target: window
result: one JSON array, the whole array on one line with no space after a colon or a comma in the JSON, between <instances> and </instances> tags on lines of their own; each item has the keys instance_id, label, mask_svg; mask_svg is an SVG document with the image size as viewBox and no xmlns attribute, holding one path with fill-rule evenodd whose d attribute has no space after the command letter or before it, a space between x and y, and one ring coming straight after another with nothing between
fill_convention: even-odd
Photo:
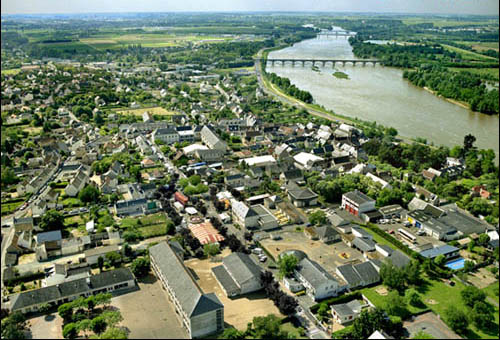
<instances>
[{"instance_id":1,"label":"window","mask_svg":"<svg viewBox=\"0 0 500 340\"><path fill-rule=\"evenodd\" d=\"M350 320L354 317L351 316L349 316L349 320Z\"/></svg>"}]
</instances>

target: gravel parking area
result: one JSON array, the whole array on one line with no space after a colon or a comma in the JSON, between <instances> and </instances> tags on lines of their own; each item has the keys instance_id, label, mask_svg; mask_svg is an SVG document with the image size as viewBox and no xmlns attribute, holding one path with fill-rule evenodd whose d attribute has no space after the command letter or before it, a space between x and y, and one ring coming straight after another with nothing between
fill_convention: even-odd
<instances>
[{"instance_id":1,"label":"gravel parking area","mask_svg":"<svg viewBox=\"0 0 500 340\"><path fill-rule=\"evenodd\" d=\"M161 284L152 274L139 282L139 290L123 294L112 299L112 306L117 307L121 312L124 319L121 324L130 330L129 339L184 339L188 338L188 333L182 326L176 314L173 303L169 302L167 293L162 289Z\"/></svg>"},{"instance_id":2,"label":"gravel parking area","mask_svg":"<svg viewBox=\"0 0 500 340\"><path fill-rule=\"evenodd\" d=\"M203 260L193 259L185 262L186 266L195 272L195 278L204 293L215 293L224 306L224 319L226 326L230 325L240 330L245 330L248 323L252 321L255 316L265 316L269 314L274 314L280 317L285 317L279 311L272 301L266 297L263 291L257 292L234 298L228 298L222 289L211 271L212 267L220 265L222 262L210 262L210 260ZM230 254L229 250L225 249L221 257L224 257Z\"/></svg>"},{"instance_id":3,"label":"gravel parking area","mask_svg":"<svg viewBox=\"0 0 500 340\"><path fill-rule=\"evenodd\" d=\"M305 252L309 258L317 262L329 272L333 274L337 266L358 261L364 261L362 254L357 250L350 247L341 241L330 244L326 244L319 240L315 241L311 240L305 236L303 232L289 231L275 233L283 238L279 240L264 239L260 243L277 259L279 254L286 250L296 249ZM345 258L340 254L347 254Z\"/></svg>"},{"instance_id":4,"label":"gravel parking area","mask_svg":"<svg viewBox=\"0 0 500 340\"><path fill-rule=\"evenodd\" d=\"M432 312L428 312L418 316L412 321L404 321L403 326L409 332L410 338L418 332L422 331L433 336L434 338L439 339L460 339L460 337L455 333L441 320Z\"/></svg>"}]
</instances>

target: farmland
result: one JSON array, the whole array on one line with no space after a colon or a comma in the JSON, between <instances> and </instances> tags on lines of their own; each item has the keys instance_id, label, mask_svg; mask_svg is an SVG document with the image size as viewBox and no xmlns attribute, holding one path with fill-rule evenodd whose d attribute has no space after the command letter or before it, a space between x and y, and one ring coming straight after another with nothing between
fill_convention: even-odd
<instances>
[{"instance_id":1,"label":"farmland","mask_svg":"<svg viewBox=\"0 0 500 340\"><path fill-rule=\"evenodd\" d=\"M168 116L177 114L175 113L177 112L167 110L161 107L155 106L157 107L150 107L134 109L117 109L116 112L120 114L131 115L142 116L144 112L149 112L150 114L157 115Z\"/></svg>"}]
</instances>

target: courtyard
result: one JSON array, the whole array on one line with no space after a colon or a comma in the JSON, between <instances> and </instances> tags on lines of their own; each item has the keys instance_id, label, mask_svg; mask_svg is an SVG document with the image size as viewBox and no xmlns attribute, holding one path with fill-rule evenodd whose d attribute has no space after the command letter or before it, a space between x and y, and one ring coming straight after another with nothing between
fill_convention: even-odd
<instances>
[{"instance_id":1,"label":"courtyard","mask_svg":"<svg viewBox=\"0 0 500 340\"><path fill-rule=\"evenodd\" d=\"M272 301L266 297L263 291L256 292L233 298L228 298L211 272L211 268L222 264L219 262L212 262L208 259L203 260L193 259L185 262L186 266L191 269L198 284L204 293L215 293L224 306L224 319L226 326L230 325L240 330L245 330L248 323L252 321L255 316L265 316L269 314L274 314L281 318L284 317L279 311ZM225 249L221 256L223 257L230 254L229 249Z\"/></svg>"}]
</instances>

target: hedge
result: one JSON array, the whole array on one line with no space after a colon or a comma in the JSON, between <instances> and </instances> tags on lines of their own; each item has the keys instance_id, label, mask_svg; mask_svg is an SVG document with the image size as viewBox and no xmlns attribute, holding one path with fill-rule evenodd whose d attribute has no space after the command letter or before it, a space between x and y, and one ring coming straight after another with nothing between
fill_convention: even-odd
<instances>
[{"instance_id":1,"label":"hedge","mask_svg":"<svg viewBox=\"0 0 500 340\"><path fill-rule=\"evenodd\" d=\"M399 249L401 249L403 252L412 257L421 257L421 255L412 250L407 246L389 234L379 228L375 225L368 222L365 226L377 234L391 243Z\"/></svg>"},{"instance_id":2,"label":"hedge","mask_svg":"<svg viewBox=\"0 0 500 340\"><path fill-rule=\"evenodd\" d=\"M339 296L326 299L321 302L314 305L310 307L310 309L312 313L316 313L319 308L322 304L326 304L329 306L335 304L346 303L353 300L358 299L362 299L362 294L360 291L356 291L358 292L355 292Z\"/></svg>"},{"instance_id":3,"label":"hedge","mask_svg":"<svg viewBox=\"0 0 500 340\"><path fill-rule=\"evenodd\" d=\"M18 276L14 278L7 280L6 286L14 286L22 282L28 282L36 280L45 278L45 273L42 271L41 271L34 273L30 272L25 275L21 276Z\"/></svg>"}]
</instances>

